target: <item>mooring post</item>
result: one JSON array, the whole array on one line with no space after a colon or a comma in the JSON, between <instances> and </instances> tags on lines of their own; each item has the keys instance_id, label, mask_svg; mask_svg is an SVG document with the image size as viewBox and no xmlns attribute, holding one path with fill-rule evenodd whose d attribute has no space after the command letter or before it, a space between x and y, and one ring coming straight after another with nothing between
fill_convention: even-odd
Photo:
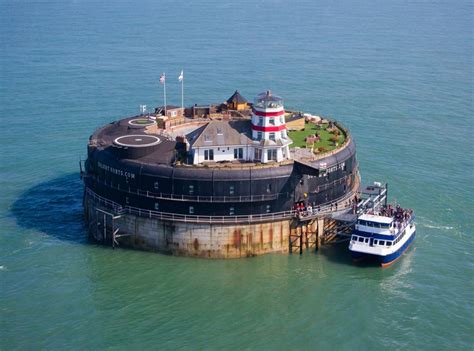
<instances>
[{"instance_id":1,"label":"mooring post","mask_svg":"<svg viewBox=\"0 0 474 351\"><path fill-rule=\"evenodd\" d=\"M303 231L301 226L300 228L299 242L300 246L300 255L302 255L303 251Z\"/></svg>"}]
</instances>

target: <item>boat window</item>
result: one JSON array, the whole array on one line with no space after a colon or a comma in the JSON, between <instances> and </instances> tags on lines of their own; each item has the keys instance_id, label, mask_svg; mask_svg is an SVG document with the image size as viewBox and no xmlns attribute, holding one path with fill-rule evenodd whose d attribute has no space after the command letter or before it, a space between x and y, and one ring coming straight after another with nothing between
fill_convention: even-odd
<instances>
[{"instance_id":1,"label":"boat window","mask_svg":"<svg viewBox=\"0 0 474 351\"><path fill-rule=\"evenodd\" d=\"M357 236L353 235L352 238L353 241L357 241Z\"/></svg>"},{"instance_id":2,"label":"boat window","mask_svg":"<svg viewBox=\"0 0 474 351\"><path fill-rule=\"evenodd\" d=\"M379 244L382 246L385 246L385 242L386 241L382 240L380 242L379 240Z\"/></svg>"},{"instance_id":3,"label":"boat window","mask_svg":"<svg viewBox=\"0 0 474 351\"><path fill-rule=\"evenodd\" d=\"M365 243L368 243L369 241L369 239L367 237L365 240Z\"/></svg>"},{"instance_id":4,"label":"boat window","mask_svg":"<svg viewBox=\"0 0 474 351\"><path fill-rule=\"evenodd\" d=\"M378 245L378 240L374 240L373 243L374 245Z\"/></svg>"},{"instance_id":5,"label":"boat window","mask_svg":"<svg viewBox=\"0 0 474 351\"><path fill-rule=\"evenodd\" d=\"M359 242L363 242L365 240L361 237L359 237L358 240Z\"/></svg>"},{"instance_id":6,"label":"boat window","mask_svg":"<svg viewBox=\"0 0 474 351\"><path fill-rule=\"evenodd\" d=\"M387 241L387 246L392 246L392 241Z\"/></svg>"}]
</instances>

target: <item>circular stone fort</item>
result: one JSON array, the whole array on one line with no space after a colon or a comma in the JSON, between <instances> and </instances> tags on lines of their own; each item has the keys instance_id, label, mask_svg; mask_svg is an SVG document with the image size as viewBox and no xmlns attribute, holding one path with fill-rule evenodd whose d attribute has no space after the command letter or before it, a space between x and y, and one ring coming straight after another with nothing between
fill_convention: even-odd
<instances>
[{"instance_id":1,"label":"circular stone fort","mask_svg":"<svg viewBox=\"0 0 474 351\"><path fill-rule=\"evenodd\" d=\"M274 252L290 252L307 247L317 247L335 236L335 214L351 211L359 184L359 176L355 145L347 129L337 122L296 111L285 110L282 99L268 91L258 95L251 104L237 91L223 104L187 107L165 106L156 108L154 112L116 121L100 128L89 138L87 160L81 166L81 174L84 184L84 212L90 235L94 240L114 246L129 247L171 254L215 258L245 257Z\"/></svg>"}]
</instances>

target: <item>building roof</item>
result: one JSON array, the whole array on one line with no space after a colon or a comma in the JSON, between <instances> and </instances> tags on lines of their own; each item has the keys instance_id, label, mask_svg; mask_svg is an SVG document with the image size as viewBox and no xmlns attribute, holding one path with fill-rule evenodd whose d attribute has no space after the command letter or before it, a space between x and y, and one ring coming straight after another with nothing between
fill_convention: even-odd
<instances>
[{"instance_id":1,"label":"building roof","mask_svg":"<svg viewBox=\"0 0 474 351\"><path fill-rule=\"evenodd\" d=\"M191 146L196 148L205 147L239 145L247 145L252 143L252 136L249 121L224 121L216 120L208 123L204 126L197 129L187 135L188 140Z\"/></svg>"},{"instance_id":2,"label":"building roof","mask_svg":"<svg viewBox=\"0 0 474 351\"><path fill-rule=\"evenodd\" d=\"M227 103L237 103L241 104L243 103L247 103L247 100L240 94L238 90L236 90L232 96L227 100Z\"/></svg>"},{"instance_id":3,"label":"building roof","mask_svg":"<svg viewBox=\"0 0 474 351\"><path fill-rule=\"evenodd\" d=\"M358 217L360 218L357 219L373 222L379 223L390 224L392 221L393 223L393 218L384 216L374 215L368 214L364 214Z\"/></svg>"},{"instance_id":4,"label":"building roof","mask_svg":"<svg viewBox=\"0 0 474 351\"><path fill-rule=\"evenodd\" d=\"M256 98L256 100L261 101L280 101L284 100L280 97L272 94L273 93L269 90L265 91L267 92L263 92L259 94Z\"/></svg>"}]
</instances>

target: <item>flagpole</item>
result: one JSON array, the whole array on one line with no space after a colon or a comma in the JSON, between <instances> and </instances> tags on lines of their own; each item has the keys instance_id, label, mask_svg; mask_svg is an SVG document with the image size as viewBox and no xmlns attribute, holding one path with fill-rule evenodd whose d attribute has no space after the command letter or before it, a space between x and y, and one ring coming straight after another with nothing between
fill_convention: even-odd
<instances>
[{"instance_id":1,"label":"flagpole","mask_svg":"<svg viewBox=\"0 0 474 351\"><path fill-rule=\"evenodd\" d=\"M181 91L182 95L181 101L183 117L184 115L184 76L182 80L181 81L182 85L181 89L182 87Z\"/></svg>"},{"instance_id":2,"label":"flagpole","mask_svg":"<svg viewBox=\"0 0 474 351\"><path fill-rule=\"evenodd\" d=\"M164 80L163 84L164 90L164 104L165 118L167 115L167 111L166 94L166 76L163 72Z\"/></svg>"}]
</instances>

